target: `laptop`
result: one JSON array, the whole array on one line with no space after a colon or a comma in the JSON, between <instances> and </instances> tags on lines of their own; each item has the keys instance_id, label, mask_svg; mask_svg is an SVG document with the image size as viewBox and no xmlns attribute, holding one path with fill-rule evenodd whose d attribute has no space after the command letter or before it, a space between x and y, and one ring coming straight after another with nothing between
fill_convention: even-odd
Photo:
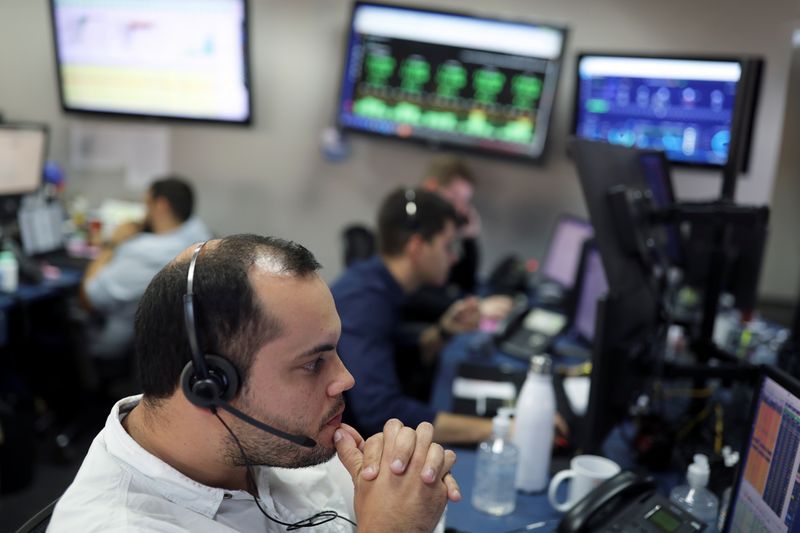
<instances>
[{"instance_id":1,"label":"laptop","mask_svg":"<svg viewBox=\"0 0 800 533\"><path fill-rule=\"evenodd\" d=\"M733 489L723 531L731 533L770 532L800 532L800 382L773 367L764 367L755 394L748 440L745 445L740 466Z\"/></svg>"}]
</instances>

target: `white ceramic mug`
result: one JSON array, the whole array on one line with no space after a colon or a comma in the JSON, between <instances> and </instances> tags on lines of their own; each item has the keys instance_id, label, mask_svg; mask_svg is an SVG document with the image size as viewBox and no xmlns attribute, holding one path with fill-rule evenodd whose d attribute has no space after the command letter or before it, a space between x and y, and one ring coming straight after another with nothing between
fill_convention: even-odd
<instances>
[{"instance_id":1,"label":"white ceramic mug","mask_svg":"<svg viewBox=\"0 0 800 533\"><path fill-rule=\"evenodd\" d=\"M560 512L565 512L600 484L620 472L620 466L613 461L604 457L592 455L580 455L573 458L570 462L570 469L558 472L551 480L548 490L548 499L553 508ZM556 498L558 487L562 481L571 479L568 491L568 499L564 502L558 502Z\"/></svg>"}]
</instances>

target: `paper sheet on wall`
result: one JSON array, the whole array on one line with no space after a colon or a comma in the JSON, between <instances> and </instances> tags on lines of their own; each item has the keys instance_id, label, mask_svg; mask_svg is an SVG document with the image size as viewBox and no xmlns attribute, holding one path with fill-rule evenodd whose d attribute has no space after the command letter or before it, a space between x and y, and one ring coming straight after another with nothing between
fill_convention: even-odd
<instances>
[{"instance_id":1,"label":"paper sheet on wall","mask_svg":"<svg viewBox=\"0 0 800 533\"><path fill-rule=\"evenodd\" d=\"M73 168L100 172L123 171L125 176L125 186L135 191L143 191L153 179L170 172L170 139L168 127L155 126L100 124L77 122L70 126L70 164Z\"/></svg>"}]
</instances>

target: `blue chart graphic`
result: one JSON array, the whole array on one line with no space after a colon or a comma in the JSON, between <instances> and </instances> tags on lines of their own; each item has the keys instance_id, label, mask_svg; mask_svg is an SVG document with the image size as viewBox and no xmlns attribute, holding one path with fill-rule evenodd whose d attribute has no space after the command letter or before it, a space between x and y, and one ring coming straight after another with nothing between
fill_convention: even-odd
<instances>
[{"instance_id":1,"label":"blue chart graphic","mask_svg":"<svg viewBox=\"0 0 800 533\"><path fill-rule=\"evenodd\" d=\"M793 466L800 442L800 413L788 406L784 407L781 423L770 466L763 497L764 502L774 511L776 515L781 516L781 512L787 491L792 485L790 478L794 475Z\"/></svg>"},{"instance_id":2,"label":"blue chart graphic","mask_svg":"<svg viewBox=\"0 0 800 533\"><path fill-rule=\"evenodd\" d=\"M720 81L641 78L614 76L583 76L580 81L576 133L582 138L602 140L615 144L664 150L672 161L723 165L727 158L736 82Z\"/></svg>"}]
</instances>

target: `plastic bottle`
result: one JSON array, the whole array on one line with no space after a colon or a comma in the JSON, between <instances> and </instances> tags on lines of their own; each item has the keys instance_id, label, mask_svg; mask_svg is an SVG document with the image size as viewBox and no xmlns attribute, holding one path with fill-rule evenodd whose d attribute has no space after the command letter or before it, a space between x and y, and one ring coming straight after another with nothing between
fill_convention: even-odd
<instances>
[{"instance_id":1,"label":"plastic bottle","mask_svg":"<svg viewBox=\"0 0 800 533\"><path fill-rule=\"evenodd\" d=\"M719 503L718 498L706 488L709 478L709 466L707 457L702 454L695 454L693 463L688 467L687 474L688 485L679 486L673 489L670 495L671 500L700 520L706 523L708 527L703 531L712 533L717 531L717 523Z\"/></svg>"},{"instance_id":2,"label":"plastic bottle","mask_svg":"<svg viewBox=\"0 0 800 533\"><path fill-rule=\"evenodd\" d=\"M10 251L2 251L0 254L0 290L7 293L16 292L18 285L18 274L19 266L15 255Z\"/></svg>"},{"instance_id":3,"label":"plastic bottle","mask_svg":"<svg viewBox=\"0 0 800 533\"><path fill-rule=\"evenodd\" d=\"M481 442L478 448L478 454L476 466L475 483L472 496L473 506L479 510L497 516L505 515L514 511L516 502L515 480L519 452L516 446L509 440L508 436L510 425L510 408L501 408L493 419L493 434L488 440Z\"/></svg>"},{"instance_id":4,"label":"plastic bottle","mask_svg":"<svg viewBox=\"0 0 800 533\"><path fill-rule=\"evenodd\" d=\"M516 488L526 492L537 492L546 490L548 483L554 433L555 397L551 376L552 363L547 355L536 355L531 358L530 369L517 400L515 433L513 441L519 449L519 462L516 479Z\"/></svg>"}]
</instances>

